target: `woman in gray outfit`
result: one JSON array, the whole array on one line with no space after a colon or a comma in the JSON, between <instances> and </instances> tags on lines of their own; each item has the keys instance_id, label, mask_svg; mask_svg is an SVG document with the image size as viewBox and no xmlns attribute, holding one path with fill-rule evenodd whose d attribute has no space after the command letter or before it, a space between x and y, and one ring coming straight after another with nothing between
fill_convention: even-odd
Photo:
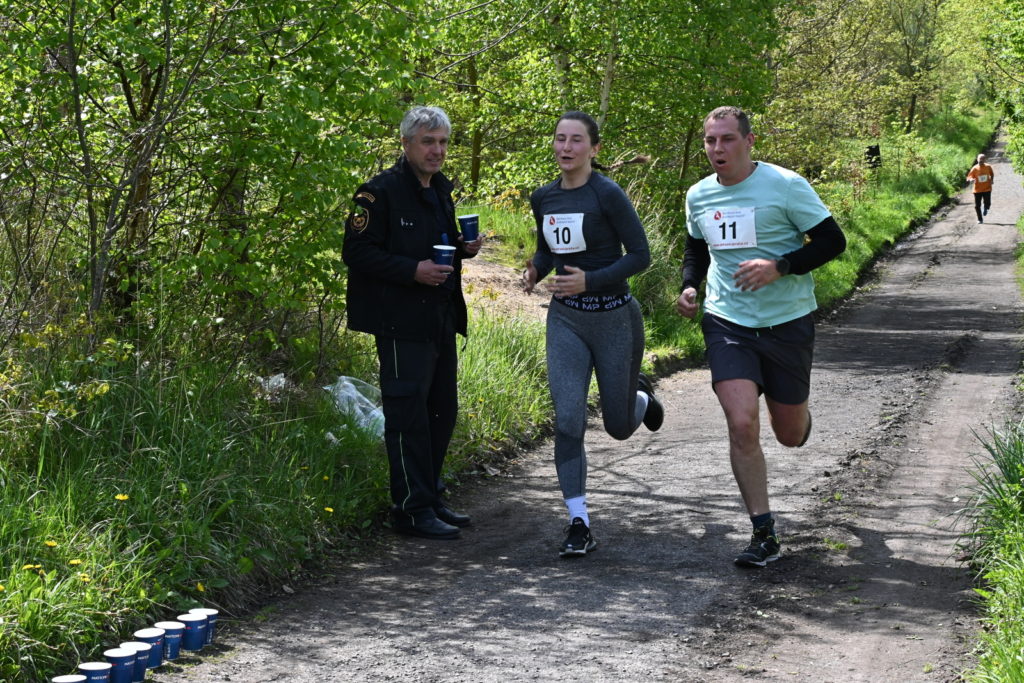
<instances>
[{"instance_id":1,"label":"woman in gray outfit","mask_svg":"<svg viewBox=\"0 0 1024 683\"><path fill-rule=\"evenodd\" d=\"M561 177L535 191L530 200L537 227L537 249L523 273L523 287L528 293L554 269L548 288L554 296L548 310L546 343L549 384L555 410L555 461L558 479L568 511L569 525L559 554L563 557L582 556L596 548L587 510L585 489L587 466L584 443L587 415L587 397L592 373L596 373L604 428L614 439L626 440L642 422L652 431L659 429L663 420L663 408L654 396L650 381L639 372L645 343L640 305L630 295L627 278L646 269L651 259L645 231L628 197L614 181L595 171L593 162L600 144L598 125L583 112L566 112L557 123L552 144Z\"/></svg>"}]
</instances>

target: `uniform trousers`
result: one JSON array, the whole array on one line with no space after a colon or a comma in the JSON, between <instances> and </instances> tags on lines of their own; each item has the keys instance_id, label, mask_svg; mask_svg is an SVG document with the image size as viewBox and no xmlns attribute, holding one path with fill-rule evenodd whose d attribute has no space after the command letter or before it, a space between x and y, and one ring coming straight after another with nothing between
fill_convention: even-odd
<instances>
[{"instance_id":1,"label":"uniform trousers","mask_svg":"<svg viewBox=\"0 0 1024 683\"><path fill-rule=\"evenodd\" d=\"M449 309L445 306L441 314L444 321L436 340L408 340L376 335L385 430L385 442L389 461L391 497L397 514L408 514L411 522L418 522L433 515L433 510L441 505L438 487L443 464L454 429L458 410L457 385L457 348L453 320Z\"/></svg>"}]
</instances>

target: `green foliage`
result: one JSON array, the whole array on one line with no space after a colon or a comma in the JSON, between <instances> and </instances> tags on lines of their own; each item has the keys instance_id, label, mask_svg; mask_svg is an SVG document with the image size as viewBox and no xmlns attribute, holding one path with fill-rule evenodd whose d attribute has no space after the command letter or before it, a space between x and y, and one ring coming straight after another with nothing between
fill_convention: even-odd
<instances>
[{"instance_id":1,"label":"green foliage","mask_svg":"<svg viewBox=\"0 0 1024 683\"><path fill-rule=\"evenodd\" d=\"M989 429L987 438L982 438L982 443L989 456L990 462L977 462L973 474L977 483L974 496L966 513L970 528L967 536L972 565L976 568L983 585L977 591L982 601L986 628L981 637L982 647L976 668L964 676L967 681L1008 681L1024 679L1024 662L1021 657L1021 644L1024 640L1024 622L1020 619L1024 611L1024 423L1008 423L1003 430Z\"/></svg>"}]
</instances>

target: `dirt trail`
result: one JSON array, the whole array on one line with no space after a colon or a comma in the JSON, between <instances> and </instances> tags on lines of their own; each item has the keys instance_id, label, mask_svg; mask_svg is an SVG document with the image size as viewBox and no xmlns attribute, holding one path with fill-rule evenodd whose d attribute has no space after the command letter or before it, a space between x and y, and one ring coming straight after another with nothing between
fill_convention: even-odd
<instances>
[{"instance_id":1,"label":"dirt trail","mask_svg":"<svg viewBox=\"0 0 1024 683\"><path fill-rule=\"evenodd\" d=\"M556 552L565 520L547 445L520 458L506 474L462 487L455 499L477 522L458 542L423 542L386 535L360 559L329 566L319 582L276 601L268 619L230 624L220 645L154 676L155 681L428 681L432 682L581 681L731 681L744 679L802 681L950 681L969 663L966 653L977 628L967 571L954 560L954 516L970 493L969 454L982 451L973 433L1015 411L1014 378L1018 367L1021 305L1014 274L1015 222L1024 207L1022 179L1013 173L998 144L990 156L997 178L992 209L984 225L976 225L971 197L964 194L878 264L875 281L820 324L811 399L815 432L806 448L783 449L764 432L774 510L779 514L784 556L764 570L739 570L731 562L750 532L728 465L725 425L704 370L682 371L660 380L658 390L666 406L666 425L655 435L642 429L627 442L614 442L593 422L588 435L590 515L600 550L578 561L560 561Z\"/></svg>"}]
</instances>

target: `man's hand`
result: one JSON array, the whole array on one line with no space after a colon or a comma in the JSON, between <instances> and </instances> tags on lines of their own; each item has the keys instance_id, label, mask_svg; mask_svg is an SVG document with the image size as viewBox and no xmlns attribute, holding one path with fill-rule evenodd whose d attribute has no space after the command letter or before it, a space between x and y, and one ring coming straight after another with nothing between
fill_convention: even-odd
<instances>
[{"instance_id":1,"label":"man's hand","mask_svg":"<svg viewBox=\"0 0 1024 683\"><path fill-rule=\"evenodd\" d=\"M468 254L475 256L481 249L483 241L483 235L479 235L476 240L469 242L465 242L461 235L457 237L457 241L461 244L462 249Z\"/></svg>"},{"instance_id":2,"label":"man's hand","mask_svg":"<svg viewBox=\"0 0 1024 683\"><path fill-rule=\"evenodd\" d=\"M697 300L697 291L692 287L687 287L679 296L676 303L676 309L679 314L692 320L696 314L698 309Z\"/></svg>"},{"instance_id":3,"label":"man's hand","mask_svg":"<svg viewBox=\"0 0 1024 683\"><path fill-rule=\"evenodd\" d=\"M425 285L433 286L437 286L443 283L447 278L449 273L453 272L454 268L449 265L439 265L430 260L422 260L417 265L416 272L414 277L415 281Z\"/></svg>"},{"instance_id":4,"label":"man's hand","mask_svg":"<svg viewBox=\"0 0 1024 683\"><path fill-rule=\"evenodd\" d=\"M742 291L755 291L782 277L776 267L776 261L771 259L753 259L740 263L738 268L733 275L736 286Z\"/></svg>"}]
</instances>

